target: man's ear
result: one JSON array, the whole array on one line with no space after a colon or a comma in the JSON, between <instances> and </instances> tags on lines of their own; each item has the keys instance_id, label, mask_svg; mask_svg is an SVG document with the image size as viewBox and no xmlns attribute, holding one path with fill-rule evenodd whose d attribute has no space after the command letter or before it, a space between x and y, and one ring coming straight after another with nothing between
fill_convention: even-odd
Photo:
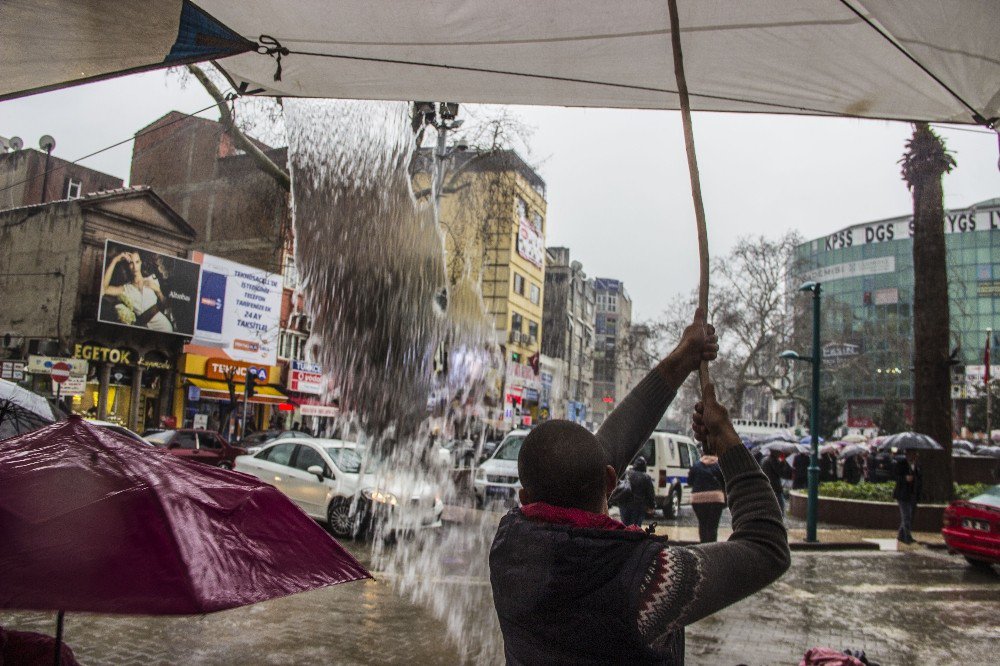
<instances>
[{"instance_id":1,"label":"man's ear","mask_svg":"<svg viewBox=\"0 0 1000 666\"><path fill-rule=\"evenodd\" d=\"M605 466L605 495L609 497L617 485L618 478L614 467L609 465Z\"/></svg>"},{"instance_id":2,"label":"man's ear","mask_svg":"<svg viewBox=\"0 0 1000 666\"><path fill-rule=\"evenodd\" d=\"M518 495L521 505L524 505L532 503L531 493L526 489L522 487L518 490Z\"/></svg>"}]
</instances>

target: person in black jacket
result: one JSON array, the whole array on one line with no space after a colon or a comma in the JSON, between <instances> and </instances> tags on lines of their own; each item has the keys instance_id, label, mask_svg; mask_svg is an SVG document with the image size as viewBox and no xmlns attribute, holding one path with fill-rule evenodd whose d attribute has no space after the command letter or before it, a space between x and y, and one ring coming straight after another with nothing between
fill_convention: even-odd
<instances>
[{"instance_id":1,"label":"person in black jacket","mask_svg":"<svg viewBox=\"0 0 1000 666\"><path fill-rule=\"evenodd\" d=\"M634 461L632 469L626 472L630 489L629 501L620 507L622 521L626 526L641 525L645 517L651 515L655 508L655 491L652 480L647 473L647 463L644 457L640 456Z\"/></svg>"},{"instance_id":2,"label":"person in black jacket","mask_svg":"<svg viewBox=\"0 0 1000 666\"><path fill-rule=\"evenodd\" d=\"M725 506L725 480L716 456L704 455L689 469L688 482L691 494L691 504L698 521L700 543L709 543L717 541L719 521Z\"/></svg>"},{"instance_id":3,"label":"person in black jacket","mask_svg":"<svg viewBox=\"0 0 1000 666\"><path fill-rule=\"evenodd\" d=\"M907 450L904 458L896 462L895 471L896 481L892 497L897 501L900 511L900 526L898 532L898 539L901 543L908 544L914 543L911 531L913 517L922 489L922 474L919 463L917 452L912 450Z\"/></svg>"},{"instance_id":4,"label":"person in black jacket","mask_svg":"<svg viewBox=\"0 0 1000 666\"><path fill-rule=\"evenodd\" d=\"M768 457L761 466L762 471L766 476L775 495L782 513L784 514L785 503L783 494L782 479L790 479L792 475L792 471L791 467L779 451L772 449Z\"/></svg>"},{"instance_id":5,"label":"person in black jacket","mask_svg":"<svg viewBox=\"0 0 1000 666\"><path fill-rule=\"evenodd\" d=\"M543 422L525 438L518 459L521 507L512 509L500 522L489 556L490 578L507 664L684 664L684 627L745 597L773 582L788 568L790 562L786 531L766 478L742 444L724 408L716 401L714 387L708 385L692 419L696 437L718 456L733 517L733 535L724 543L677 547L636 527L627 527L608 516L607 501L621 473L643 445L687 376L704 360L714 360L718 349L716 336L700 309L675 350L641 381L607 418L596 435L573 422L558 420Z\"/></svg>"},{"instance_id":6,"label":"person in black jacket","mask_svg":"<svg viewBox=\"0 0 1000 666\"><path fill-rule=\"evenodd\" d=\"M793 467L793 480L792 489L805 489L808 485L808 470L810 462L810 453L798 452L794 457L792 465Z\"/></svg>"},{"instance_id":7,"label":"person in black jacket","mask_svg":"<svg viewBox=\"0 0 1000 666\"><path fill-rule=\"evenodd\" d=\"M835 452L828 450L820 455L819 464L819 482L830 482L838 480L837 456Z\"/></svg>"}]
</instances>

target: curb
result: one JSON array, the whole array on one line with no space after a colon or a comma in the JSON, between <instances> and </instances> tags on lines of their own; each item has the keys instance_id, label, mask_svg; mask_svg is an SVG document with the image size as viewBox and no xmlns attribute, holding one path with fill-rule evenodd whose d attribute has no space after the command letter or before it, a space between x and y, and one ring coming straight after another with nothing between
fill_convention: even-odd
<instances>
[{"instance_id":1,"label":"curb","mask_svg":"<svg viewBox=\"0 0 1000 666\"><path fill-rule=\"evenodd\" d=\"M845 542L841 541L821 542L789 541L789 547L791 551L829 551L880 550L880 546L876 543L860 541L851 541Z\"/></svg>"}]
</instances>

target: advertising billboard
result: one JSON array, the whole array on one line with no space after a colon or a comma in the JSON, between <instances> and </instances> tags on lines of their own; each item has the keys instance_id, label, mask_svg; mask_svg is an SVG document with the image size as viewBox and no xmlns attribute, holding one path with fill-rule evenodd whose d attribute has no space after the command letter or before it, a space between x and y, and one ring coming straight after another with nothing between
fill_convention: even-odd
<instances>
[{"instance_id":1,"label":"advertising billboard","mask_svg":"<svg viewBox=\"0 0 1000 666\"><path fill-rule=\"evenodd\" d=\"M201 282L197 308L197 321L193 344L223 349L230 359L271 366L276 364L281 310L282 284L280 275L196 251L192 258L201 265Z\"/></svg>"},{"instance_id":2,"label":"advertising billboard","mask_svg":"<svg viewBox=\"0 0 1000 666\"><path fill-rule=\"evenodd\" d=\"M517 243L517 251L519 255L533 264L538 267L544 266L544 242L541 235L538 230L525 219L520 219Z\"/></svg>"},{"instance_id":3,"label":"advertising billboard","mask_svg":"<svg viewBox=\"0 0 1000 666\"><path fill-rule=\"evenodd\" d=\"M199 265L190 261L106 239L98 315L98 321L106 323L184 336L193 336L199 281Z\"/></svg>"},{"instance_id":4,"label":"advertising billboard","mask_svg":"<svg viewBox=\"0 0 1000 666\"><path fill-rule=\"evenodd\" d=\"M323 379L322 370L318 364L311 363L303 361L292 360L289 369L287 387L290 390L308 394L321 395L323 391Z\"/></svg>"}]
</instances>

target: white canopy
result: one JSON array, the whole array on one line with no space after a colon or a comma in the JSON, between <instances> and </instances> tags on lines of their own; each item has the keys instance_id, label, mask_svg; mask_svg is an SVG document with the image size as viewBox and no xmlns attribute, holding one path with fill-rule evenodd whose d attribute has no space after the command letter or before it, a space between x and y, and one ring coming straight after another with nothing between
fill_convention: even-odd
<instances>
[{"instance_id":1,"label":"white canopy","mask_svg":"<svg viewBox=\"0 0 1000 666\"><path fill-rule=\"evenodd\" d=\"M233 81L272 95L661 109L677 109L666 0L544 0L436 0L427 3L384 0L194 0L197 5L242 37L266 46L275 42L290 51L281 57L279 81L276 55L250 52L224 58L219 62ZM679 0L685 65L693 110L814 114L971 123L1000 117L1000 9L994 0ZM124 50L114 42L153 41L146 30L133 27L134 11L103 13L104 31L80 19L59 28L71 34L80 57L103 58L105 66ZM21 15L22 26L0 23L0 97L9 78L30 89L31 71L6 72L10 66L3 34L32 29L30 12ZM179 0L120 2L119 7L143 5L150 15L179 11ZM80 1L11 0L15 5L81 5ZM32 38L18 42L21 50L37 48ZM108 5L109 0L87 0L90 6ZM80 35L90 25L89 41Z\"/></svg>"}]
</instances>

